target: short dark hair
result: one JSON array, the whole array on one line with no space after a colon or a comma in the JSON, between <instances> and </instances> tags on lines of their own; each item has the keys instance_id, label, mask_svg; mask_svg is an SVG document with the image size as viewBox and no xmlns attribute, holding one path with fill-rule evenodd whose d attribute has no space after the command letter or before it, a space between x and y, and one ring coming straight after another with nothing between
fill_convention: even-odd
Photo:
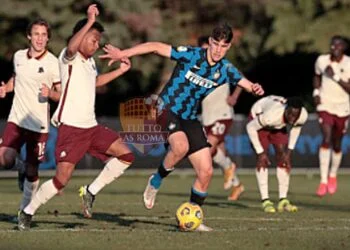
<instances>
[{"instance_id":1,"label":"short dark hair","mask_svg":"<svg viewBox=\"0 0 350 250\"><path fill-rule=\"evenodd\" d=\"M228 43L232 41L233 35L232 27L228 24L227 23L223 23L218 25L213 29L211 37L217 41L225 40L226 43Z\"/></svg>"},{"instance_id":2,"label":"short dark hair","mask_svg":"<svg viewBox=\"0 0 350 250\"><path fill-rule=\"evenodd\" d=\"M197 41L197 45L200 47L204 44L209 44L209 36L205 35L206 36L202 36L198 37Z\"/></svg>"},{"instance_id":3,"label":"short dark hair","mask_svg":"<svg viewBox=\"0 0 350 250\"><path fill-rule=\"evenodd\" d=\"M299 97L291 97L287 98L287 108L291 107L292 108L301 109L303 107L303 103L301 98Z\"/></svg>"},{"instance_id":4,"label":"short dark hair","mask_svg":"<svg viewBox=\"0 0 350 250\"><path fill-rule=\"evenodd\" d=\"M45 26L47 30L48 36L49 39L51 36L51 28L49 24L45 19L39 18L37 19L36 19L29 23L28 27L27 25L26 34L29 36L31 36L31 32L34 25L38 25Z\"/></svg>"}]
</instances>

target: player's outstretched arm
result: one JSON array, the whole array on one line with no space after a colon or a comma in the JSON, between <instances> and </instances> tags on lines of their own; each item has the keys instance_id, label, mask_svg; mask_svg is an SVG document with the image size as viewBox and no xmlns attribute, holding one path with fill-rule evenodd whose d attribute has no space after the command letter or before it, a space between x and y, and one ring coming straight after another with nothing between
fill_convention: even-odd
<instances>
[{"instance_id":1,"label":"player's outstretched arm","mask_svg":"<svg viewBox=\"0 0 350 250\"><path fill-rule=\"evenodd\" d=\"M99 12L96 4L93 4L88 7L87 14L87 18L88 20L84 27L82 28L70 39L67 47L66 56L68 58L72 58L77 53L79 46L82 41L84 36L89 30L92 26L96 20L96 16L98 16Z\"/></svg>"},{"instance_id":2,"label":"player's outstretched arm","mask_svg":"<svg viewBox=\"0 0 350 250\"><path fill-rule=\"evenodd\" d=\"M5 98L8 92L12 92L14 90L13 77L12 77L7 81L6 85L4 82L1 82L0 91L0 98Z\"/></svg>"},{"instance_id":3,"label":"player's outstretched arm","mask_svg":"<svg viewBox=\"0 0 350 250\"><path fill-rule=\"evenodd\" d=\"M238 83L238 85L248 92L249 92L255 95L260 96L264 95L264 91L261 85L257 83L253 83L247 79L246 78L242 78Z\"/></svg>"},{"instance_id":4,"label":"player's outstretched arm","mask_svg":"<svg viewBox=\"0 0 350 250\"><path fill-rule=\"evenodd\" d=\"M98 76L96 82L96 86L102 86L108 83L117 78L129 70L131 66L131 63L129 59L127 58L122 58L120 63L120 67L115 70L112 71Z\"/></svg>"},{"instance_id":5,"label":"player's outstretched arm","mask_svg":"<svg viewBox=\"0 0 350 250\"><path fill-rule=\"evenodd\" d=\"M109 66L113 63L120 60L122 58L127 57L129 58L137 55L141 55L145 54L154 53L161 56L165 57L170 58L171 54L171 46L167 44L159 42L146 42L148 43L143 43L135 46L128 49L122 50L109 44L104 47L105 54L98 57L101 59L108 59L110 60L108 64Z\"/></svg>"}]
</instances>

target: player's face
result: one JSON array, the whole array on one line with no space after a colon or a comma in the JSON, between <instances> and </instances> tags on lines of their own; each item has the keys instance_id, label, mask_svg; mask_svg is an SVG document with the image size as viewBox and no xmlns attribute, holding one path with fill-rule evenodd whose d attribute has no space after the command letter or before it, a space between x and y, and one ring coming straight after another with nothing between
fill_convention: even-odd
<instances>
[{"instance_id":1,"label":"player's face","mask_svg":"<svg viewBox=\"0 0 350 250\"><path fill-rule=\"evenodd\" d=\"M27 36L31 43L31 46L34 51L39 53L45 51L47 46L48 40L49 40L48 33L46 26L42 25L33 25L32 29L31 30L31 34Z\"/></svg>"},{"instance_id":2,"label":"player's face","mask_svg":"<svg viewBox=\"0 0 350 250\"><path fill-rule=\"evenodd\" d=\"M209 40L209 45L208 49L209 61L216 62L220 61L227 53L231 46L231 44L230 42L228 43L223 40L218 41L210 37Z\"/></svg>"},{"instance_id":3,"label":"player's face","mask_svg":"<svg viewBox=\"0 0 350 250\"><path fill-rule=\"evenodd\" d=\"M340 39L335 39L331 42L330 51L332 55L333 56L337 58L341 57L344 53L345 49L345 45L343 41Z\"/></svg>"},{"instance_id":4,"label":"player's face","mask_svg":"<svg viewBox=\"0 0 350 250\"><path fill-rule=\"evenodd\" d=\"M102 35L100 32L95 29L91 29L88 33L87 32L81 44L80 45L80 49L83 54L87 57L92 57L99 47L99 43L101 39Z\"/></svg>"},{"instance_id":5,"label":"player's face","mask_svg":"<svg viewBox=\"0 0 350 250\"><path fill-rule=\"evenodd\" d=\"M284 117L285 115L285 119L287 123L287 124L291 124L291 125L295 123L298 119L300 115L301 111L301 109L289 107L285 110Z\"/></svg>"}]
</instances>

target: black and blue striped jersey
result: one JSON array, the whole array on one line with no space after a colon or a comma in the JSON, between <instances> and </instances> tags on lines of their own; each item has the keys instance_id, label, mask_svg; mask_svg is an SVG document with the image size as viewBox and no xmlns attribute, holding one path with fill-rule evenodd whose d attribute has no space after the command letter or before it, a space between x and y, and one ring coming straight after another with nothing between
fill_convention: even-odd
<instances>
[{"instance_id":1,"label":"black and blue striped jersey","mask_svg":"<svg viewBox=\"0 0 350 250\"><path fill-rule=\"evenodd\" d=\"M225 58L221 60L211 67L207 60L207 50L197 47L189 47L181 46L176 48L174 46L171 50L171 59L177 61L177 64L169 81L164 88L160 96L162 105L169 109L174 113L178 115L185 120L192 120L197 119L198 109L203 98L212 92L217 87L223 84L230 84L234 87L243 77L239 71Z\"/></svg>"}]
</instances>

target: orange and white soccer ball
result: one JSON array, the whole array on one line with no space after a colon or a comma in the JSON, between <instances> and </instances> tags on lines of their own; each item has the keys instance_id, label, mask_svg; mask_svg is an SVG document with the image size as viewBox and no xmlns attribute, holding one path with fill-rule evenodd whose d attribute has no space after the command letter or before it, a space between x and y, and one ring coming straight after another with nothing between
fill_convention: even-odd
<instances>
[{"instance_id":1,"label":"orange and white soccer ball","mask_svg":"<svg viewBox=\"0 0 350 250\"><path fill-rule=\"evenodd\" d=\"M188 202L186 202L179 206L179 207L176 212L176 219L180 230L183 231L193 231L202 223L203 219L203 212L200 206L196 204Z\"/></svg>"}]
</instances>

